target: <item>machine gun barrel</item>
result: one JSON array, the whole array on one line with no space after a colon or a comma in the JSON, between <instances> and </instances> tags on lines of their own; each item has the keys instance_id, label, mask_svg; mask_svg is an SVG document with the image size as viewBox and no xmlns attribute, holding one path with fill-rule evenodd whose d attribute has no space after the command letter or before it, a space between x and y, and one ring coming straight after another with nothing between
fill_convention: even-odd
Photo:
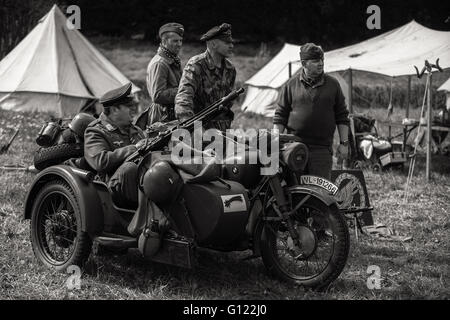
<instances>
[{"instance_id":1,"label":"machine gun barrel","mask_svg":"<svg viewBox=\"0 0 450 320\"><path fill-rule=\"evenodd\" d=\"M164 132L154 140L146 145L144 148L135 152L129 156L126 160L132 162L137 161L140 157L145 155L149 152L160 149L166 146L170 141L172 135L175 131L179 129L183 129L187 130L191 132L194 128L194 123L197 121L203 121L207 122L213 119L222 112L223 108L229 103L237 98L241 94L245 91L243 87L238 89L231 92L231 93L215 102L190 118L180 123L176 126Z\"/></svg>"}]
</instances>

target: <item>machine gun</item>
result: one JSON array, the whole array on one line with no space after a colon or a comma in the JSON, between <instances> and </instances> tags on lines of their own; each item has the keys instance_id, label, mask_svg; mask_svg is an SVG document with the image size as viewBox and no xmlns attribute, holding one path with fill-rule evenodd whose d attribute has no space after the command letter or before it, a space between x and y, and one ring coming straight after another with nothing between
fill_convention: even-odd
<instances>
[{"instance_id":1,"label":"machine gun","mask_svg":"<svg viewBox=\"0 0 450 320\"><path fill-rule=\"evenodd\" d=\"M129 156L125 161L132 162L136 162L143 156L152 151L159 150L167 146L171 139L172 134L179 129L184 129L192 132L194 128L194 123L197 121L201 121L208 122L218 116L227 106L231 101L235 100L238 96L244 92L243 87L238 89L231 92L231 93L215 102L192 117L165 131L160 133L157 137Z\"/></svg>"}]
</instances>

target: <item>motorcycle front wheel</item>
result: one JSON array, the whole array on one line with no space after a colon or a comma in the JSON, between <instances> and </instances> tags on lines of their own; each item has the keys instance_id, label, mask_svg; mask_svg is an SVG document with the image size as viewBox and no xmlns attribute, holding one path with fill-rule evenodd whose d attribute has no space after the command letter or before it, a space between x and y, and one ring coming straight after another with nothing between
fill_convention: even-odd
<instances>
[{"instance_id":1,"label":"motorcycle front wheel","mask_svg":"<svg viewBox=\"0 0 450 320\"><path fill-rule=\"evenodd\" d=\"M278 216L272 206L267 207L266 216L270 217L265 222L261 238L261 253L264 264L268 271L277 277L289 282L294 283L318 290L322 290L338 277L344 268L348 257L350 242L348 228L344 218L336 206L328 206L314 196L293 192L291 199L291 208L296 208L296 205L306 197L309 197L300 208L290 215L292 225L299 237L298 243L291 237L287 221L269 219Z\"/></svg>"}]
</instances>

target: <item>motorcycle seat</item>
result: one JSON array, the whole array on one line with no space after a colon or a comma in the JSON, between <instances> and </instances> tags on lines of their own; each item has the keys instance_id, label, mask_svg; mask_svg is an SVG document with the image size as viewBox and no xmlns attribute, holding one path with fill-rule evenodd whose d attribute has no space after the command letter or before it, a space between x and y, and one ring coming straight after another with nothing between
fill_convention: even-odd
<instances>
[{"instance_id":1,"label":"motorcycle seat","mask_svg":"<svg viewBox=\"0 0 450 320\"><path fill-rule=\"evenodd\" d=\"M214 158L207 159L203 158L202 163L198 164L173 164L179 171L180 175L185 183L204 183L214 181L219 177L221 177L222 171L222 166L216 162Z\"/></svg>"}]
</instances>

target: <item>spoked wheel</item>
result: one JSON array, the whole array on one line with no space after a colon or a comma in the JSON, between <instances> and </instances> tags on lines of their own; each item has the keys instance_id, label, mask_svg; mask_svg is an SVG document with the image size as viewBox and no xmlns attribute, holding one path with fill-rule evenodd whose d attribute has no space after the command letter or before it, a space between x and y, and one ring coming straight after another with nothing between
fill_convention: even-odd
<instances>
[{"instance_id":1,"label":"spoked wheel","mask_svg":"<svg viewBox=\"0 0 450 320\"><path fill-rule=\"evenodd\" d=\"M45 265L60 270L66 270L69 265L77 265L81 267L88 257L91 249L92 243L87 233L81 231L81 215L78 202L70 186L62 180L53 180L45 185L37 195L33 205L31 223L31 240L34 253L37 259Z\"/></svg>"},{"instance_id":2,"label":"spoked wheel","mask_svg":"<svg viewBox=\"0 0 450 320\"><path fill-rule=\"evenodd\" d=\"M264 264L270 272L284 280L320 290L326 287L339 276L345 266L348 255L350 242L348 228L344 218L337 207L329 207L311 195L298 210L291 215L292 226L299 236L299 242L294 241L288 229L287 223L283 221L267 221L264 227L261 240L261 252ZM292 196L292 209L308 195L295 192ZM273 217L278 216L269 208L268 215Z\"/></svg>"}]
</instances>

